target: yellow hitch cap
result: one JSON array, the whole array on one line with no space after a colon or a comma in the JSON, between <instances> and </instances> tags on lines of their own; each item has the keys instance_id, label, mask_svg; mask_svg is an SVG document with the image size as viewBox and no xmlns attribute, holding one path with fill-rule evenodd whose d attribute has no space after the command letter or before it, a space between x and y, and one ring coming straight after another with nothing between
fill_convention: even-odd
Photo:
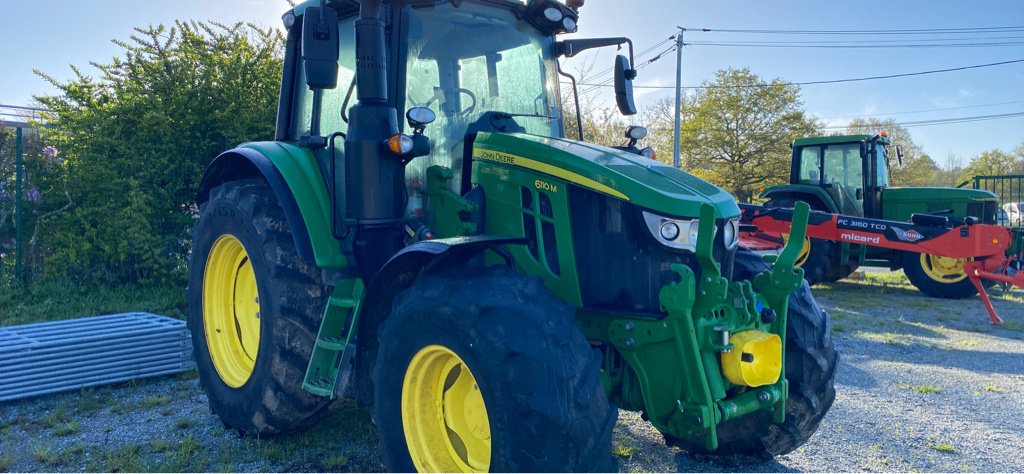
<instances>
[{"instance_id":1,"label":"yellow hitch cap","mask_svg":"<svg viewBox=\"0 0 1024 474\"><path fill-rule=\"evenodd\" d=\"M730 340L733 345L733 349L721 355L721 360L724 374L729 381L737 385L755 387L772 384L778 381L781 374L782 360L782 342L778 335L755 330L749 330L734 334Z\"/></svg>"}]
</instances>

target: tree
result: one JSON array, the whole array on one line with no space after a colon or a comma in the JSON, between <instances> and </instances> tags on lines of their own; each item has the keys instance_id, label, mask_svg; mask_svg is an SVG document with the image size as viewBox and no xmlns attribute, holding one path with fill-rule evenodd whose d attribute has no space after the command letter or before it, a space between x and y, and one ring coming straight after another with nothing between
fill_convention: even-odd
<instances>
[{"instance_id":1,"label":"tree","mask_svg":"<svg viewBox=\"0 0 1024 474\"><path fill-rule=\"evenodd\" d=\"M683 120L681 130L682 140L681 147L685 165L693 172L715 179L714 183L733 194L739 201L749 201L760 187L786 182L789 174L790 156L789 144L796 138L816 134L820 127L814 120L806 116L799 97L800 89L777 78L767 83L747 68L719 70L714 81L703 83L691 113Z\"/></svg>"},{"instance_id":2,"label":"tree","mask_svg":"<svg viewBox=\"0 0 1024 474\"><path fill-rule=\"evenodd\" d=\"M95 79L72 66L75 77L66 83L36 71L59 89L59 95L36 98L53 112L46 135L66 160L68 193L72 206L44 221L39 244L47 253L46 270L49 275L111 282L181 280L188 250L188 233L195 219L194 197L205 167L222 151L247 140L272 139L284 41L278 30L240 23L233 25L179 21L169 28L162 26L137 29L129 41L113 41L125 51L108 64L92 63L101 73Z\"/></svg>"},{"instance_id":3,"label":"tree","mask_svg":"<svg viewBox=\"0 0 1024 474\"><path fill-rule=\"evenodd\" d=\"M852 121L848 126L848 133L873 135L885 130L892 144L901 147L903 154L903 163L900 167L897 162L895 147L890 150L890 184L894 186L921 187L936 185L940 179L940 167L915 144L909 132L892 119L883 120L875 118L863 119L859 118Z\"/></svg>"},{"instance_id":4,"label":"tree","mask_svg":"<svg viewBox=\"0 0 1024 474\"><path fill-rule=\"evenodd\" d=\"M970 177L982 175L987 176L1020 173L1024 168L1024 160L1017 159L1011 154L998 149L986 151L971 159L961 176L962 181L970 178Z\"/></svg>"}]
</instances>

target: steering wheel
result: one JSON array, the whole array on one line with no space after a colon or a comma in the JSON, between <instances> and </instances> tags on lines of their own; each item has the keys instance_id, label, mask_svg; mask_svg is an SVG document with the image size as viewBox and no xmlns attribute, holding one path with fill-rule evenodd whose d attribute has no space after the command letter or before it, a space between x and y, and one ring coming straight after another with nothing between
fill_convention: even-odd
<instances>
[{"instance_id":1,"label":"steering wheel","mask_svg":"<svg viewBox=\"0 0 1024 474\"><path fill-rule=\"evenodd\" d=\"M457 89L460 93L468 96L473 102L465 109L458 113L464 116L472 113L477 105L477 99L474 93L468 89L462 88ZM423 106L428 108L442 95L439 93L437 93L426 102Z\"/></svg>"}]
</instances>

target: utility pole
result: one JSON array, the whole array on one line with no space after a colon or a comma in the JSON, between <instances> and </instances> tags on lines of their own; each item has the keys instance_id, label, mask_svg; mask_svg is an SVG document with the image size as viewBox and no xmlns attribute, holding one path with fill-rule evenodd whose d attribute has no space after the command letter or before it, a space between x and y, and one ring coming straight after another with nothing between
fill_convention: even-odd
<instances>
[{"instance_id":1,"label":"utility pole","mask_svg":"<svg viewBox=\"0 0 1024 474\"><path fill-rule=\"evenodd\" d=\"M682 88L681 79L681 67L683 40L683 33L687 30L682 27L676 27L680 29L676 37L677 66L676 69L676 86L675 107L673 165L677 169L681 167L680 156L680 149L681 145L680 141L681 113Z\"/></svg>"}]
</instances>

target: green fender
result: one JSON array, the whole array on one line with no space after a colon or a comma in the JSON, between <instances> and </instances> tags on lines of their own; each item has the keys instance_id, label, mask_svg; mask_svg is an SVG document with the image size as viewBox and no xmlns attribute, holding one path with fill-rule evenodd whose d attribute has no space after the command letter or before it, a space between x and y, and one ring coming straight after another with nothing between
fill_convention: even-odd
<instances>
[{"instance_id":1,"label":"green fender","mask_svg":"<svg viewBox=\"0 0 1024 474\"><path fill-rule=\"evenodd\" d=\"M827 208L827 212L838 213L838 207L833 200L824 190L817 186L800 184L786 184L773 186L766 189L759 195L760 200L788 198L805 201L814 209L816 203L808 201L808 195L816 199Z\"/></svg>"},{"instance_id":2,"label":"green fender","mask_svg":"<svg viewBox=\"0 0 1024 474\"><path fill-rule=\"evenodd\" d=\"M322 173L311 151L286 142L254 142L241 145L218 156L207 169L200 186L196 201L200 205L208 199L210 190L225 182L238 179L262 178L268 182L285 212L300 256L322 268L342 269L349 265L339 241L332 236L331 229L330 199Z\"/></svg>"}]
</instances>

